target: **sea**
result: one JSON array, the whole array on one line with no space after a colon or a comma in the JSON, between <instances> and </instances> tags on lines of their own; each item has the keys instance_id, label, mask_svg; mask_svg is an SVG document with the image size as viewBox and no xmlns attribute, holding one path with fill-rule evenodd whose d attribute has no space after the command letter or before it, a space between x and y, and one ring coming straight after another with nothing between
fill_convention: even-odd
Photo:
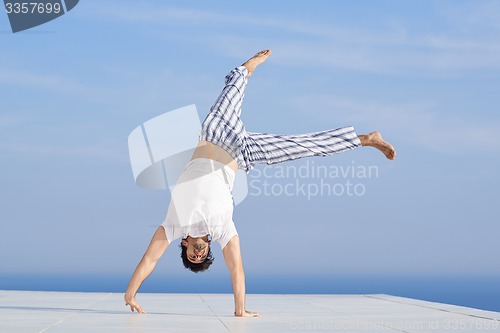
<instances>
[{"instance_id":1,"label":"sea","mask_svg":"<svg viewBox=\"0 0 500 333\"><path fill-rule=\"evenodd\" d=\"M311 276L289 275L278 276L246 275L247 294L385 294L468 307L491 311L500 312L500 277L460 277L456 276L434 277L328 276ZM125 293L130 275L104 275L90 274L58 275L0 274L0 290L64 291L81 292L104 292ZM187 271L186 275L172 276L151 275L142 285L138 293L232 293L229 275L215 275L193 274Z\"/></svg>"}]
</instances>

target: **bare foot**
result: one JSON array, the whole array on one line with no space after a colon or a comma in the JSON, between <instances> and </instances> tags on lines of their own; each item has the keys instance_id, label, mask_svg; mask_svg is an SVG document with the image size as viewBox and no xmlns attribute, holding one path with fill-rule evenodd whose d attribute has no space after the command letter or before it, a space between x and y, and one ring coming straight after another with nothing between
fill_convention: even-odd
<instances>
[{"instance_id":1,"label":"bare foot","mask_svg":"<svg viewBox=\"0 0 500 333\"><path fill-rule=\"evenodd\" d=\"M385 141L381 136L380 132L376 131L370 133L366 135L360 135L358 136L363 146L371 146L381 151L389 159L393 161L396 155L396 152L392 145Z\"/></svg>"},{"instance_id":2,"label":"bare foot","mask_svg":"<svg viewBox=\"0 0 500 333\"><path fill-rule=\"evenodd\" d=\"M248 73L247 77L249 78L257 67L266 61L267 59L271 54L271 50L265 50L261 51L256 54L251 58L241 65L246 67L248 71Z\"/></svg>"}]
</instances>

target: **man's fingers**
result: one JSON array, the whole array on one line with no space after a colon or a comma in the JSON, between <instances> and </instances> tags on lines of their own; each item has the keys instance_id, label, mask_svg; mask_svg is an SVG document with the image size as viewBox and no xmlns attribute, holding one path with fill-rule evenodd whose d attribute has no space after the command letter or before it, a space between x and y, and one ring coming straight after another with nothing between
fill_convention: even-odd
<instances>
[{"instance_id":1,"label":"man's fingers","mask_svg":"<svg viewBox=\"0 0 500 333\"><path fill-rule=\"evenodd\" d=\"M146 313L139 305L135 305L134 307L137 312L140 313L144 314Z\"/></svg>"},{"instance_id":2,"label":"man's fingers","mask_svg":"<svg viewBox=\"0 0 500 333\"><path fill-rule=\"evenodd\" d=\"M131 312L133 312L138 311L136 312L146 314L146 310L145 312L138 304L134 304L133 302L126 302L125 305L130 307Z\"/></svg>"}]
</instances>

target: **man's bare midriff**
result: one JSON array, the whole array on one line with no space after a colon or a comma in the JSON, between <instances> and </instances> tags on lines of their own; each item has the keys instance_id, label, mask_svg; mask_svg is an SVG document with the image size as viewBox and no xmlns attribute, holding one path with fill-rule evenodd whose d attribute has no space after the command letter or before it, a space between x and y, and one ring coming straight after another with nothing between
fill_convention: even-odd
<instances>
[{"instance_id":1,"label":"man's bare midriff","mask_svg":"<svg viewBox=\"0 0 500 333\"><path fill-rule=\"evenodd\" d=\"M198 158L208 158L222 163L230 167L233 171L237 172L238 166L236 160L232 158L232 157L227 151L220 147L210 142L206 141L200 141L192 157L192 160Z\"/></svg>"}]
</instances>

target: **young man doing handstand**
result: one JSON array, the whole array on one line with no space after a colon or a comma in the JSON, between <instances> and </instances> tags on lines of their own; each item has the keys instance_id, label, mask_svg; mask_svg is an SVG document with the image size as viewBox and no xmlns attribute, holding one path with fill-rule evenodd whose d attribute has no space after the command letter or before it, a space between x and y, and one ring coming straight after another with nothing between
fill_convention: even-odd
<instances>
[{"instance_id":1,"label":"young man doing handstand","mask_svg":"<svg viewBox=\"0 0 500 333\"><path fill-rule=\"evenodd\" d=\"M225 78L225 86L203 123L199 143L191 159L180 176L172 192L171 200L165 221L158 227L145 253L133 274L124 297L126 304L132 311L145 312L135 300L135 296L140 286L153 270L157 262L172 241L181 237L181 255L184 266L194 272L206 271L213 261L210 247L211 241L220 243L225 262L230 272L234 296L235 316L250 317L260 316L255 312L247 311L245 307L245 276L240 251L240 241L232 218L233 210L232 190L235 174L238 168L248 172L257 163L274 164L305 157L331 155L363 146L370 146L379 150L391 161L396 155L394 148L382 138L379 132L374 132L364 135L357 135L352 126L318 132L296 135L283 135L247 132L240 118L242 102L247 81L257 67L266 61L271 54L270 49L258 53L240 66L232 70Z\"/></svg>"}]
</instances>

